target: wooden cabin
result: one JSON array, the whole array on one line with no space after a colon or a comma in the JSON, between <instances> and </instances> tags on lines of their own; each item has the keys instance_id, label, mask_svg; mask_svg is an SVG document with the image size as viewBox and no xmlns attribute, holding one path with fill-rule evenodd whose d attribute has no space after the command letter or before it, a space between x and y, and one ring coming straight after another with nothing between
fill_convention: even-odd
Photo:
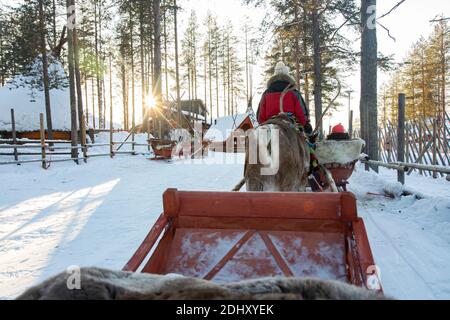
<instances>
[{"instance_id":1,"label":"wooden cabin","mask_svg":"<svg viewBox=\"0 0 450 320\"><path fill-rule=\"evenodd\" d=\"M39 140L40 138L40 133L39 129L34 131L22 131L16 132L16 138L18 139L22 139ZM64 131L54 130L53 133L53 139L56 140L70 140L71 138L71 132L69 131ZM12 131L0 131L0 137L3 139L12 139L13 137ZM46 139L48 139L48 134L46 131Z\"/></svg>"},{"instance_id":2,"label":"wooden cabin","mask_svg":"<svg viewBox=\"0 0 450 320\"><path fill-rule=\"evenodd\" d=\"M17 139L40 139L40 113L44 114L44 125L47 129L44 91L36 85L30 85L33 83L39 82L40 78L36 79L34 75L18 75L4 86L0 88L0 137L4 139L12 139L13 122L11 110L14 109L14 122ZM50 83L59 83L59 89L53 88L50 91L53 133L53 139L58 140L70 140L71 125L70 108L70 97L67 79L67 75L62 65L58 60L52 59L49 68L51 74ZM31 68L39 70L40 61L38 57Z\"/></svg>"},{"instance_id":3,"label":"wooden cabin","mask_svg":"<svg viewBox=\"0 0 450 320\"><path fill-rule=\"evenodd\" d=\"M238 153L245 153L245 145L246 131L255 128L256 122L252 113L245 113L243 114L234 115L216 119L206 134L204 139L211 141L210 150L217 152Z\"/></svg>"},{"instance_id":4,"label":"wooden cabin","mask_svg":"<svg viewBox=\"0 0 450 320\"><path fill-rule=\"evenodd\" d=\"M146 114L146 118L141 128L141 132L150 132L156 137L165 138L169 131L173 129L183 128L191 132L195 124L201 122L203 131L204 133L208 130L210 125L207 122L208 112L202 100L198 99L194 100L181 100L181 107L182 114L181 119L181 123L178 123L178 109L176 103L164 103L164 106L160 110L153 109L149 109Z\"/></svg>"}]
</instances>

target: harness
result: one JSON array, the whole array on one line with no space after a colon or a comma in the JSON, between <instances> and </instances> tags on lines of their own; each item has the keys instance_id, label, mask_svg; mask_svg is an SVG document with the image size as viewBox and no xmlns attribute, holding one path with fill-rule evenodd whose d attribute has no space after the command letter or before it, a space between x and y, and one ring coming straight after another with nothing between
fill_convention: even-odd
<instances>
[{"instance_id":1,"label":"harness","mask_svg":"<svg viewBox=\"0 0 450 320\"><path fill-rule=\"evenodd\" d=\"M305 133L304 128L298 121L294 113L288 112L289 113L282 113L288 117L284 118L280 118L279 115L271 117L271 120L277 119L278 121L282 121L304 138L307 144L309 150L310 158L310 170L309 175L318 170L319 168L319 164L318 159L315 153L317 148L317 144L316 141L311 141L310 137Z\"/></svg>"}]
</instances>

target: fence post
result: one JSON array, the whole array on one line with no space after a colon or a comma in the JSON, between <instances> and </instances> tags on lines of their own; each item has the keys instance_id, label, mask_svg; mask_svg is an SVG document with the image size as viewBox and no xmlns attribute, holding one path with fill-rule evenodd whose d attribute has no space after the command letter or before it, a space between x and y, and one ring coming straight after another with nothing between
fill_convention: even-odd
<instances>
[{"instance_id":1,"label":"fence post","mask_svg":"<svg viewBox=\"0 0 450 320\"><path fill-rule=\"evenodd\" d=\"M45 134L44 121L44 117L43 113L40 113L40 131L41 149L42 163L42 167L43 169L47 169L46 156L46 149Z\"/></svg>"},{"instance_id":2,"label":"fence post","mask_svg":"<svg viewBox=\"0 0 450 320\"><path fill-rule=\"evenodd\" d=\"M17 143L16 127L15 122L15 118L14 109L11 109L11 115L12 133L13 145L16 145ZM18 153L17 148L14 148L14 157L15 161L18 161Z\"/></svg>"},{"instance_id":3,"label":"fence post","mask_svg":"<svg viewBox=\"0 0 450 320\"><path fill-rule=\"evenodd\" d=\"M87 163L87 147L86 128L86 118L84 114L82 116L82 126L81 130L82 142L81 140L82 145L82 149L83 153L84 163Z\"/></svg>"},{"instance_id":4,"label":"fence post","mask_svg":"<svg viewBox=\"0 0 450 320\"><path fill-rule=\"evenodd\" d=\"M432 165L437 165L437 123L436 119L433 119L433 156L432 154L433 159L432 161L433 161ZM433 178L436 179L437 179L438 175L437 172L433 172Z\"/></svg>"},{"instance_id":5,"label":"fence post","mask_svg":"<svg viewBox=\"0 0 450 320\"><path fill-rule=\"evenodd\" d=\"M397 137L398 141L397 146L398 150L397 151L397 161L403 163L405 162L405 108L406 98L405 94L401 93L398 99L398 128ZM400 170L396 173L398 173L398 181L403 184L405 184L405 172Z\"/></svg>"},{"instance_id":6,"label":"fence post","mask_svg":"<svg viewBox=\"0 0 450 320\"><path fill-rule=\"evenodd\" d=\"M112 106L111 104L110 111L110 157L113 158L114 156L114 150L113 133L113 123L112 119L113 119L112 115L113 109L112 111Z\"/></svg>"},{"instance_id":7,"label":"fence post","mask_svg":"<svg viewBox=\"0 0 450 320\"><path fill-rule=\"evenodd\" d=\"M148 151L150 154L151 148L150 142L151 138L151 134L150 131L153 126L152 122L154 121L152 120L148 120L148 124L147 137Z\"/></svg>"},{"instance_id":8,"label":"fence post","mask_svg":"<svg viewBox=\"0 0 450 320\"><path fill-rule=\"evenodd\" d=\"M351 140L353 137L353 111L352 109L350 113L349 126L349 133Z\"/></svg>"},{"instance_id":9,"label":"fence post","mask_svg":"<svg viewBox=\"0 0 450 320\"><path fill-rule=\"evenodd\" d=\"M133 122L131 135L132 141L132 155L136 155L135 150L135 124L134 119L133 117Z\"/></svg>"}]
</instances>

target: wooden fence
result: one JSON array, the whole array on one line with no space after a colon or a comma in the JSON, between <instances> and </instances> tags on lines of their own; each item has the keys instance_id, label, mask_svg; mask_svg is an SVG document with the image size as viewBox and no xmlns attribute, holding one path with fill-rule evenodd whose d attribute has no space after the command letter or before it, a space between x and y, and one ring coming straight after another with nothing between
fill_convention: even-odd
<instances>
[{"instance_id":1,"label":"wooden fence","mask_svg":"<svg viewBox=\"0 0 450 320\"><path fill-rule=\"evenodd\" d=\"M398 106L398 121L395 125L389 121L379 129L379 161L375 161L371 159L364 159L361 161L371 165L384 167L398 171L398 181L404 183L405 179L405 174L409 175L414 171L418 172L422 175L436 178L441 177L446 177L450 182L450 116L446 113L434 118L428 118L416 120L405 120L405 104L406 98L404 94L400 94ZM359 132L355 131L354 136L360 136Z\"/></svg>"},{"instance_id":2,"label":"wooden fence","mask_svg":"<svg viewBox=\"0 0 450 320\"><path fill-rule=\"evenodd\" d=\"M144 154L141 152L137 152L135 147L145 147L149 150L145 154L150 153L151 147L148 141L144 144L140 144L135 141L135 134L133 130L124 141L118 142L113 140L113 132L115 132L111 124L110 130L104 130L110 133L108 143L87 143L86 129L82 127L81 134L81 141L77 142L76 146L72 146L72 141L68 140L52 140L46 139L46 134L44 124L44 115L40 114L40 140L24 139L17 139L14 115L14 111L11 109L12 131L12 139L0 139L0 156L11 156L15 160L0 162L0 165L18 165L28 163L41 163L43 169L47 169L51 163L72 161L79 163L80 161L87 162L89 158L100 157L113 157L117 155L126 154L133 155ZM109 152L95 152L95 150L102 147L109 147ZM124 145L131 145L131 151L120 151ZM72 150L76 149L78 157L72 157ZM67 158L55 159L51 156L64 156L67 155ZM36 156L36 159L23 159L23 157L31 157Z\"/></svg>"}]
</instances>

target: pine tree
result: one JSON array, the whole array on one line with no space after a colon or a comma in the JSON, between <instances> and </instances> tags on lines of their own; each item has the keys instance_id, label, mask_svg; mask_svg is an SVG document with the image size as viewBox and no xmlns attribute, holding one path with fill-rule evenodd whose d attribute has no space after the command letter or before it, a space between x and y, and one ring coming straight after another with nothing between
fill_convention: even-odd
<instances>
[{"instance_id":1,"label":"pine tree","mask_svg":"<svg viewBox=\"0 0 450 320\"><path fill-rule=\"evenodd\" d=\"M358 11L354 1L346 1L324 0L317 1L307 0L271 1L271 4L283 21L274 23L277 27L273 30L275 35L272 48L266 57L266 76L270 77L273 73L275 64L279 61L283 61L288 65L295 68L293 75L297 80L299 87L304 94L306 103L310 104L310 92L314 92L314 105L316 122L321 117L324 104L330 104L335 96L338 86L336 79L344 83L348 71L354 68L356 61L357 53L350 50L349 40L339 31L345 26L336 24L338 17L342 17L348 23L357 23ZM268 17L261 28L270 30L272 17ZM247 3L260 4L264 0L248 0ZM318 128L322 126L321 122L316 124ZM337 107L337 103L331 107Z\"/></svg>"},{"instance_id":2,"label":"pine tree","mask_svg":"<svg viewBox=\"0 0 450 320\"><path fill-rule=\"evenodd\" d=\"M441 126L440 130L444 129L442 125L445 111L448 103L447 100L450 46L450 35L448 22L443 21L439 21L434 30L428 39L421 38L414 45L400 68L395 71L391 80L387 85L388 89L395 95L401 92L407 94L407 102L406 115L408 120L416 120L430 118L437 118ZM396 107L397 102L393 101L391 107L392 111L390 121L396 122Z\"/></svg>"}]
</instances>

